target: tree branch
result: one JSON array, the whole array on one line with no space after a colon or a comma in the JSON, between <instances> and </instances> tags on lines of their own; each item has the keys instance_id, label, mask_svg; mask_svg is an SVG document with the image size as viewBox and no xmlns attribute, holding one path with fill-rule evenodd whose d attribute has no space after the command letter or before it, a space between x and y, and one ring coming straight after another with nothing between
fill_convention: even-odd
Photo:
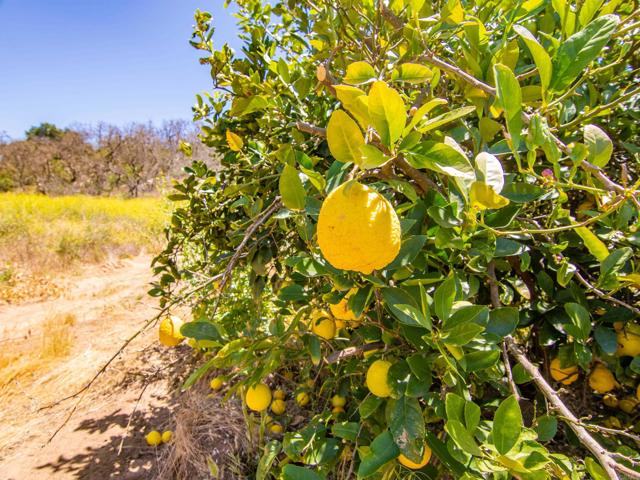
<instances>
[{"instance_id":1,"label":"tree branch","mask_svg":"<svg viewBox=\"0 0 640 480\"><path fill-rule=\"evenodd\" d=\"M384 343L380 342L376 342L374 343L370 343L358 346L354 346L335 352L331 354L324 359L327 364L333 364L338 362L344 359L370 351L379 349L385 347Z\"/></svg>"}]
</instances>

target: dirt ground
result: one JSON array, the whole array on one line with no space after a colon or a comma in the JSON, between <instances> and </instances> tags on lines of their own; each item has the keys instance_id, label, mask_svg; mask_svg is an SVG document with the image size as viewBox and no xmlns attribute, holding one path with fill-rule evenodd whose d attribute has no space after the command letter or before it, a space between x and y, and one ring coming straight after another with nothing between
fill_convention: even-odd
<instances>
[{"instance_id":1,"label":"dirt ground","mask_svg":"<svg viewBox=\"0 0 640 480\"><path fill-rule=\"evenodd\" d=\"M5 355L16 353L15 360L4 366L3 382L0 386L0 432L0 478L5 479L131 479L154 478L160 451L146 445L143 435L151 429L173 428L171 415L176 403L171 394L179 383L181 361L177 351L160 347L156 340L156 330L152 328L135 339L83 397L74 414L53 439L52 435L65 421L78 399L67 400L50 408L46 407L75 392L85 385L118 349L120 345L156 313L156 302L146 295L151 280L150 257L143 255L105 265L88 267L79 276L61 280L63 287L61 297L39 302L0 306L0 351ZM40 361L39 353L47 339L42 325L65 316L72 315L70 351L63 355Z\"/></svg>"}]
</instances>

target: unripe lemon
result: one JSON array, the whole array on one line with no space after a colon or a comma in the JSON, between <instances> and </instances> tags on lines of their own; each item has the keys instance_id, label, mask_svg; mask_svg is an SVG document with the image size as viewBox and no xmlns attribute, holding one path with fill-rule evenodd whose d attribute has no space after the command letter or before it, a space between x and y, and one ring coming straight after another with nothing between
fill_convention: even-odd
<instances>
[{"instance_id":1,"label":"unripe lemon","mask_svg":"<svg viewBox=\"0 0 640 480\"><path fill-rule=\"evenodd\" d=\"M347 182L332 191L323 202L318 218L317 231L319 247L326 260L335 268L369 274L374 270L383 268L393 261L399 252L401 243L401 229L398 217L392 205L381 195L369 187L356 182Z\"/></svg>"},{"instance_id":2,"label":"unripe lemon","mask_svg":"<svg viewBox=\"0 0 640 480\"><path fill-rule=\"evenodd\" d=\"M343 397L339 395L334 395L331 400L332 406L335 407L344 407L346 404L346 399Z\"/></svg>"},{"instance_id":3,"label":"unripe lemon","mask_svg":"<svg viewBox=\"0 0 640 480\"><path fill-rule=\"evenodd\" d=\"M278 424L279 423L275 423L270 426L270 431L275 434L280 434L282 433L284 429L283 429L282 425Z\"/></svg>"},{"instance_id":4,"label":"unripe lemon","mask_svg":"<svg viewBox=\"0 0 640 480\"><path fill-rule=\"evenodd\" d=\"M388 397L392 393L388 381L388 372L391 366L390 362L383 360L377 360L372 363L367 372L366 377L366 384L371 393L379 397Z\"/></svg>"},{"instance_id":5,"label":"unripe lemon","mask_svg":"<svg viewBox=\"0 0 640 480\"><path fill-rule=\"evenodd\" d=\"M619 402L618 398L614 395L610 394L606 394L603 398L603 403L608 407L612 408L616 408L619 406Z\"/></svg>"},{"instance_id":6,"label":"unripe lemon","mask_svg":"<svg viewBox=\"0 0 640 480\"><path fill-rule=\"evenodd\" d=\"M638 404L637 398L633 397L627 397L619 401L619 409L628 414L631 414L635 409Z\"/></svg>"},{"instance_id":7,"label":"unripe lemon","mask_svg":"<svg viewBox=\"0 0 640 480\"><path fill-rule=\"evenodd\" d=\"M339 406L335 406L332 410L332 414L337 415L344 412L345 411L343 407Z\"/></svg>"},{"instance_id":8,"label":"unripe lemon","mask_svg":"<svg viewBox=\"0 0 640 480\"><path fill-rule=\"evenodd\" d=\"M153 430L146 435L146 440L147 444L154 447L159 445L162 441L162 436L159 431Z\"/></svg>"},{"instance_id":9,"label":"unripe lemon","mask_svg":"<svg viewBox=\"0 0 640 480\"><path fill-rule=\"evenodd\" d=\"M307 405L309 403L310 399L309 395L305 392L300 392L296 397L296 401L299 406L303 407Z\"/></svg>"},{"instance_id":10,"label":"unripe lemon","mask_svg":"<svg viewBox=\"0 0 640 480\"><path fill-rule=\"evenodd\" d=\"M166 346L171 347L177 346L185 338L180 332L180 328L183 323L179 317L175 316L171 316L163 318L159 325L159 339L160 343Z\"/></svg>"},{"instance_id":11,"label":"unripe lemon","mask_svg":"<svg viewBox=\"0 0 640 480\"><path fill-rule=\"evenodd\" d=\"M619 429L622 428L622 424L618 418L614 416L612 416L608 418L608 422L610 426L610 428L615 428Z\"/></svg>"},{"instance_id":12,"label":"unripe lemon","mask_svg":"<svg viewBox=\"0 0 640 480\"><path fill-rule=\"evenodd\" d=\"M247 389L245 400L248 407L252 410L258 412L262 411L268 408L271 402L272 397L270 388L265 383L261 383Z\"/></svg>"},{"instance_id":13,"label":"unripe lemon","mask_svg":"<svg viewBox=\"0 0 640 480\"><path fill-rule=\"evenodd\" d=\"M569 385L577 380L579 376L579 371L577 366L571 366L562 368L560 358L556 357L551 361L550 368L550 373L553 379L560 382L565 385Z\"/></svg>"},{"instance_id":14,"label":"unripe lemon","mask_svg":"<svg viewBox=\"0 0 640 480\"><path fill-rule=\"evenodd\" d=\"M596 393L605 394L617 387L617 383L615 378L609 369L605 366L601 364L598 364L591 373L589 377L589 385Z\"/></svg>"},{"instance_id":15,"label":"unripe lemon","mask_svg":"<svg viewBox=\"0 0 640 480\"><path fill-rule=\"evenodd\" d=\"M285 398L285 393L282 389L278 389L274 391L273 396L276 399L280 400L284 400Z\"/></svg>"},{"instance_id":16,"label":"unripe lemon","mask_svg":"<svg viewBox=\"0 0 640 480\"><path fill-rule=\"evenodd\" d=\"M221 389L223 385L223 381L222 378L218 377L214 377L210 382L210 386L212 390L217 391Z\"/></svg>"},{"instance_id":17,"label":"unripe lemon","mask_svg":"<svg viewBox=\"0 0 640 480\"><path fill-rule=\"evenodd\" d=\"M327 340L334 338L336 331L336 327L335 323L333 319L329 318L326 312L320 311L316 311L312 316L312 324L311 329L314 334Z\"/></svg>"},{"instance_id":18,"label":"unripe lemon","mask_svg":"<svg viewBox=\"0 0 640 480\"><path fill-rule=\"evenodd\" d=\"M616 353L619 356L636 356L640 355L640 325L634 324L626 324L624 327L617 329L617 339L618 347Z\"/></svg>"},{"instance_id":19,"label":"unripe lemon","mask_svg":"<svg viewBox=\"0 0 640 480\"><path fill-rule=\"evenodd\" d=\"M398 461L407 468L415 470L423 468L429 461L431 457L431 449L426 445L425 445L422 459L420 463L416 463L410 460L401 453L398 457Z\"/></svg>"},{"instance_id":20,"label":"unripe lemon","mask_svg":"<svg viewBox=\"0 0 640 480\"><path fill-rule=\"evenodd\" d=\"M286 404L284 400L280 399L275 399L271 404L271 409L274 414L279 415L283 414L286 410Z\"/></svg>"},{"instance_id":21,"label":"unripe lemon","mask_svg":"<svg viewBox=\"0 0 640 480\"><path fill-rule=\"evenodd\" d=\"M161 436L162 443L169 443L172 439L173 434L172 431L168 430L167 430L163 432Z\"/></svg>"}]
</instances>

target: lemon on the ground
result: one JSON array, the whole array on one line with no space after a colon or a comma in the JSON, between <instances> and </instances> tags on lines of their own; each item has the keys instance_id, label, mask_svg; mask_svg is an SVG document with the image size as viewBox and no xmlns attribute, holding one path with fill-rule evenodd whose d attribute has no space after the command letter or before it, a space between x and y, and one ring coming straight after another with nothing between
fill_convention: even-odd
<instances>
[{"instance_id":1,"label":"lemon on the ground","mask_svg":"<svg viewBox=\"0 0 640 480\"><path fill-rule=\"evenodd\" d=\"M222 378L218 377L214 377L210 382L210 386L212 390L217 391L221 389L223 385L223 381Z\"/></svg>"},{"instance_id":2,"label":"lemon on the ground","mask_svg":"<svg viewBox=\"0 0 640 480\"><path fill-rule=\"evenodd\" d=\"M260 383L256 385L248 388L246 393L245 400L247 405L251 410L259 412L268 408L271 402L272 396L270 388L265 383Z\"/></svg>"},{"instance_id":3,"label":"lemon on the ground","mask_svg":"<svg viewBox=\"0 0 640 480\"><path fill-rule=\"evenodd\" d=\"M159 339L160 343L166 346L171 347L177 346L185 338L180 332L180 328L183 323L179 317L175 316L170 316L162 319L159 325Z\"/></svg>"},{"instance_id":4,"label":"lemon on the ground","mask_svg":"<svg viewBox=\"0 0 640 480\"><path fill-rule=\"evenodd\" d=\"M312 314L311 319L312 324L311 327L312 332L316 335L327 340L334 338L336 331L336 326L334 320L330 318L326 312L319 310L317 310Z\"/></svg>"},{"instance_id":5,"label":"lemon on the ground","mask_svg":"<svg viewBox=\"0 0 640 480\"><path fill-rule=\"evenodd\" d=\"M309 403L310 399L308 393L304 392L300 392L296 397L296 401L299 406L303 407L307 405Z\"/></svg>"},{"instance_id":6,"label":"lemon on the ground","mask_svg":"<svg viewBox=\"0 0 640 480\"><path fill-rule=\"evenodd\" d=\"M284 400L280 399L275 399L271 404L271 409L274 414L279 415L283 414L286 410L286 404Z\"/></svg>"},{"instance_id":7,"label":"lemon on the ground","mask_svg":"<svg viewBox=\"0 0 640 480\"><path fill-rule=\"evenodd\" d=\"M169 443L172 439L173 435L172 431L168 430L165 431L164 430L161 436L162 443Z\"/></svg>"},{"instance_id":8,"label":"lemon on the ground","mask_svg":"<svg viewBox=\"0 0 640 480\"><path fill-rule=\"evenodd\" d=\"M346 294L342 300L336 304L330 304L329 306L331 313L336 320L335 323L338 329L349 327L353 328L358 326L361 321L361 317L356 317L354 312L348 307L348 302L351 296L353 296L357 291L357 289L353 288Z\"/></svg>"},{"instance_id":9,"label":"lemon on the ground","mask_svg":"<svg viewBox=\"0 0 640 480\"><path fill-rule=\"evenodd\" d=\"M619 356L636 356L640 355L640 325L629 323L617 329L617 334L616 332L618 346L616 353Z\"/></svg>"},{"instance_id":10,"label":"lemon on the ground","mask_svg":"<svg viewBox=\"0 0 640 480\"><path fill-rule=\"evenodd\" d=\"M399 252L401 243L401 229L398 217L391 203L373 189L357 182L347 182L332 191L324 201L320 210L317 227L319 247L326 260L335 268L369 274L374 270L383 268L393 261Z\"/></svg>"},{"instance_id":11,"label":"lemon on the ground","mask_svg":"<svg viewBox=\"0 0 640 480\"><path fill-rule=\"evenodd\" d=\"M562 368L560 358L556 357L551 361L550 368L550 373L553 379L565 385L569 385L573 383L578 379L579 375L579 371L577 366L570 366Z\"/></svg>"},{"instance_id":12,"label":"lemon on the ground","mask_svg":"<svg viewBox=\"0 0 640 480\"><path fill-rule=\"evenodd\" d=\"M422 459L419 464L412 461L402 454L398 455L398 461L407 468L415 470L423 468L429 461L431 457L431 449L426 445L425 445Z\"/></svg>"},{"instance_id":13,"label":"lemon on the ground","mask_svg":"<svg viewBox=\"0 0 640 480\"><path fill-rule=\"evenodd\" d=\"M627 397L620 400L618 405L619 409L628 414L631 414L635 409L638 404L638 400L634 397Z\"/></svg>"},{"instance_id":14,"label":"lemon on the ground","mask_svg":"<svg viewBox=\"0 0 640 480\"><path fill-rule=\"evenodd\" d=\"M335 415L337 415L341 413L344 413L345 410L344 409L342 406L335 406L334 408L333 406L332 413Z\"/></svg>"},{"instance_id":15,"label":"lemon on the ground","mask_svg":"<svg viewBox=\"0 0 640 480\"><path fill-rule=\"evenodd\" d=\"M155 430L150 431L146 436L146 440L147 444L154 447L160 445L161 442L162 444L162 437L161 433Z\"/></svg>"},{"instance_id":16,"label":"lemon on the ground","mask_svg":"<svg viewBox=\"0 0 640 480\"><path fill-rule=\"evenodd\" d=\"M332 397L331 402L333 407L344 407L346 404L346 398L345 398L337 394Z\"/></svg>"},{"instance_id":17,"label":"lemon on the ground","mask_svg":"<svg viewBox=\"0 0 640 480\"><path fill-rule=\"evenodd\" d=\"M274 391L273 395L274 399L283 400L285 399L285 393L282 389L278 389Z\"/></svg>"},{"instance_id":18,"label":"lemon on the ground","mask_svg":"<svg viewBox=\"0 0 640 480\"><path fill-rule=\"evenodd\" d=\"M388 381L388 372L391 366L390 362L383 360L376 360L371 365L367 371L366 378L366 384L371 393L382 398L390 396L391 390Z\"/></svg>"},{"instance_id":19,"label":"lemon on the ground","mask_svg":"<svg viewBox=\"0 0 640 480\"><path fill-rule=\"evenodd\" d=\"M269 427L271 432L275 434L281 434L283 431L283 426L277 423L274 423Z\"/></svg>"},{"instance_id":20,"label":"lemon on the ground","mask_svg":"<svg viewBox=\"0 0 640 480\"><path fill-rule=\"evenodd\" d=\"M605 394L616 388L617 383L613 374L607 367L599 363L592 371L589 377L589 385L596 393Z\"/></svg>"}]
</instances>

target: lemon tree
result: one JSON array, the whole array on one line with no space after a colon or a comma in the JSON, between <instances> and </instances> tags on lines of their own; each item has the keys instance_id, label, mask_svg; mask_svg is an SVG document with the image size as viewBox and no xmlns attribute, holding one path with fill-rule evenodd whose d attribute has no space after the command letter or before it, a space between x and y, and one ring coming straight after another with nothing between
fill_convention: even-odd
<instances>
[{"instance_id":1,"label":"lemon tree","mask_svg":"<svg viewBox=\"0 0 640 480\"><path fill-rule=\"evenodd\" d=\"M238 0L233 2L243 45L241 52L213 42L216 18L198 10L191 44L203 54L199 62L211 71L212 89L198 96L193 110L203 142L217 151L218 159L196 158L168 197L177 204L166 233L167 247L153 262L158 279L151 292L167 312L189 306L193 317L179 328L200 363L184 388L218 375L227 395L237 395L246 404L249 433L259 424L252 476L290 480L334 478L593 479L640 478L636 420L640 374L638 186L638 9L635 1L477 0L273 0Z\"/></svg>"}]
</instances>

